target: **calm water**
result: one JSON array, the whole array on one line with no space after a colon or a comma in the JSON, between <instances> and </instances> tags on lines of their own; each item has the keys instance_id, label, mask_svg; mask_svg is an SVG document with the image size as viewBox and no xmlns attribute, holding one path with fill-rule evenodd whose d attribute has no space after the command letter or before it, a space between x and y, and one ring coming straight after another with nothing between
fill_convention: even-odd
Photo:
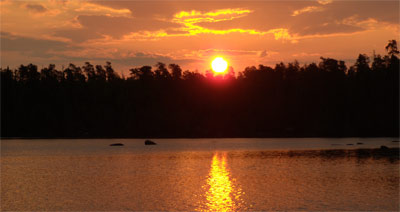
<instances>
[{"instance_id":1,"label":"calm water","mask_svg":"<svg viewBox=\"0 0 400 212\"><path fill-rule=\"evenodd\" d=\"M274 210L352 211L375 210L399 211L399 161L387 158L361 157L350 153L356 148L376 148L384 145L397 148L399 143L392 142L393 138L383 138L309 139L302 139L153 139L159 144L155 146L145 146L142 139L45 140L1 140L1 210L26 211L38 210L67 211L119 211L123 210L150 211L170 210L177 211L219 211ZM322 149L345 149L346 154L340 154L336 156L320 154ZM124 143L125 147L111 147L107 145L118 142ZM364 143L357 146L357 142Z\"/></svg>"}]
</instances>

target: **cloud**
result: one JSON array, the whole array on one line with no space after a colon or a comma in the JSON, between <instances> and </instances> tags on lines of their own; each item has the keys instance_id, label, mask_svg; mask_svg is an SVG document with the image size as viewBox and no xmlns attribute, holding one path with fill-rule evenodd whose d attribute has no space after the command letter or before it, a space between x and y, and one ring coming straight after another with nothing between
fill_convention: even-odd
<instances>
[{"instance_id":1,"label":"cloud","mask_svg":"<svg viewBox=\"0 0 400 212\"><path fill-rule=\"evenodd\" d=\"M254 56L258 54L259 52L260 51L252 50L247 50L229 49L203 49L201 50L200 50L192 52L192 55L194 55L198 57L207 57L216 55L235 56L252 55Z\"/></svg>"},{"instance_id":2,"label":"cloud","mask_svg":"<svg viewBox=\"0 0 400 212\"><path fill-rule=\"evenodd\" d=\"M353 15L341 19L332 21L319 24L315 24L305 27L295 29L296 32L299 38L304 37L308 38L313 35L318 36L318 35L335 36L341 35L342 36L346 34L350 35L354 33L360 33L369 30L391 29L395 31L398 27L398 25L387 22L379 21L374 18L363 18L358 15Z\"/></svg>"},{"instance_id":3,"label":"cloud","mask_svg":"<svg viewBox=\"0 0 400 212\"><path fill-rule=\"evenodd\" d=\"M297 33L299 37L315 35L334 35L340 33L347 33L349 34L363 31L364 29L358 26L355 26L338 23L323 23L325 24L313 25L308 27L304 27L303 29L297 31Z\"/></svg>"},{"instance_id":4,"label":"cloud","mask_svg":"<svg viewBox=\"0 0 400 212\"><path fill-rule=\"evenodd\" d=\"M119 17L97 16L90 16L82 15L78 17L79 23L84 27L102 34L109 35L115 38L119 38L124 35L131 33L129 32L146 31L155 31L163 29L164 30L179 27L181 25L174 23L168 22L160 20L150 19L146 19L126 17Z\"/></svg>"},{"instance_id":5,"label":"cloud","mask_svg":"<svg viewBox=\"0 0 400 212\"><path fill-rule=\"evenodd\" d=\"M198 24L205 23L214 23L230 21L244 17L253 12L254 11L246 9L240 8L229 8L206 12L201 12L193 10L189 12L187 11L182 11L174 15L173 22L182 24L185 27L179 28L187 33L182 35L214 34L221 35L236 33L244 33L252 35L264 35L273 34L276 40L290 40L296 42L289 33L288 30L283 28L271 29L267 31L261 31L254 29L233 28L223 29L217 29L207 28ZM168 34L164 34L161 36L168 36Z\"/></svg>"},{"instance_id":6,"label":"cloud","mask_svg":"<svg viewBox=\"0 0 400 212\"><path fill-rule=\"evenodd\" d=\"M72 9L76 12L80 14L93 15L100 15L98 14L105 15L115 17L130 17L132 12L128 9L115 9L110 7L104 6L90 2L80 1L67 1L64 5L68 7L68 9Z\"/></svg>"},{"instance_id":7,"label":"cloud","mask_svg":"<svg viewBox=\"0 0 400 212\"><path fill-rule=\"evenodd\" d=\"M60 53L65 51L70 50L78 51L82 47L72 46L67 43L61 41L53 40L30 38L28 37L15 35L7 32L1 32L0 38L1 44L0 56L1 66L5 65L16 66L20 64L27 63L39 63L41 64L56 63L61 60L57 57Z\"/></svg>"},{"instance_id":8,"label":"cloud","mask_svg":"<svg viewBox=\"0 0 400 212\"><path fill-rule=\"evenodd\" d=\"M295 57L321 57L322 54L318 53L310 53L303 52L299 53L296 53L291 56Z\"/></svg>"},{"instance_id":9,"label":"cloud","mask_svg":"<svg viewBox=\"0 0 400 212\"><path fill-rule=\"evenodd\" d=\"M303 9L293 11L292 15L290 16L296 16L304 13L317 12L317 11L319 12L324 10L324 8L316 6L307 6L309 7L301 8Z\"/></svg>"},{"instance_id":10,"label":"cloud","mask_svg":"<svg viewBox=\"0 0 400 212\"><path fill-rule=\"evenodd\" d=\"M297 41L297 38L296 38L290 34L288 29L282 28L278 28L280 29L272 29L266 32L266 33L273 34L275 38L275 40L281 40L285 41L288 40L294 43L298 42Z\"/></svg>"},{"instance_id":11,"label":"cloud","mask_svg":"<svg viewBox=\"0 0 400 212\"><path fill-rule=\"evenodd\" d=\"M164 64L169 64L173 63L178 64L182 66L185 66L189 64L203 62L203 61L199 59L181 58L174 58L170 56L157 53L145 52L131 52L129 53L124 53L123 55L116 57L94 57L88 58L85 60L81 60L83 59L79 57L73 58L82 61L89 61L88 60L101 62L102 61L109 61L113 63L123 67L127 69L134 67L142 66L147 65L154 65L159 62L166 63Z\"/></svg>"},{"instance_id":12,"label":"cloud","mask_svg":"<svg viewBox=\"0 0 400 212\"><path fill-rule=\"evenodd\" d=\"M28 52L33 55L43 55L41 56L47 55L50 50L64 50L69 48L69 44L60 41L41 39L32 38L21 36L14 35L10 33L6 32L1 32L1 38L0 36L1 44L1 50L8 51L15 51Z\"/></svg>"},{"instance_id":13,"label":"cloud","mask_svg":"<svg viewBox=\"0 0 400 212\"><path fill-rule=\"evenodd\" d=\"M243 33L243 32L256 34L258 32L254 30L242 29L235 28L237 29L219 30L215 30L203 27L198 25L200 23L212 23L231 20L243 17L247 15L253 11L245 9L239 8L226 8L228 9L223 9L207 12L202 12L194 10L190 11L181 11L175 14L172 22L180 24L184 26L180 29L187 32L188 34L193 35L204 33L221 34L226 34L235 32L239 32Z\"/></svg>"},{"instance_id":14,"label":"cloud","mask_svg":"<svg viewBox=\"0 0 400 212\"><path fill-rule=\"evenodd\" d=\"M170 54L166 54L160 53L156 51L142 51L122 49L109 48L105 48L100 46L93 46L77 49L72 48L65 51L59 51L53 53L64 61L82 62L89 61L93 61L99 63L106 61L110 61L117 64L125 66L133 66L152 65L158 62L169 63L179 63L183 65L201 61L197 58L188 58L180 56L174 56Z\"/></svg>"},{"instance_id":15,"label":"cloud","mask_svg":"<svg viewBox=\"0 0 400 212\"><path fill-rule=\"evenodd\" d=\"M112 17L101 15L80 15L75 19L81 27L79 28L65 29L61 29L54 32L53 35L59 37L67 38L75 42L83 42L88 40L95 39L107 38L108 36L112 39L121 39L125 36L127 37L137 35L135 36L150 37L152 36L147 33L150 32L154 33L161 30L169 30L170 32L180 26L179 24L168 22L161 20L149 19L145 19L129 17ZM153 36L160 37L160 35L153 35Z\"/></svg>"},{"instance_id":16,"label":"cloud","mask_svg":"<svg viewBox=\"0 0 400 212\"><path fill-rule=\"evenodd\" d=\"M47 11L47 8L40 4L28 4L24 6L26 7L26 8L31 11L34 12L42 13Z\"/></svg>"},{"instance_id":17,"label":"cloud","mask_svg":"<svg viewBox=\"0 0 400 212\"><path fill-rule=\"evenodd\" d=\"M334 1L332 0L317 0L318 3L324 5L330 4Z\"/></svg>"},{"instance_id":18,"label":"cloud","mask_svg":"<svg viewBox=\"0 0 400 212\"><path fill-rule=\"evenodd\" d=\"M75 43L80 43L84 42L88 40L99 39L103 38L105 37L101 34L95 31L85 28L80 28L76 29L61 29L56 31L52 33L53 36L58 37L66 38L71 41Z\"/></svg>"},{"instance_id":19,"label":"cloud","mask_svg":"<svg viewBox=\"0 0 400 212\"><path fill-rule=\"evenodd\" d=\"M174 24L178 24L179 27L175 26L171 26L169 29L162 29L154 31L150 30L146 30L137 32L133 32L129 35L124 37L127 39L139 40L154 39L165 37L188 36L193 36L201 34L210 34L223 35L233 33L244 33L256 35L263 35L268 34L273 32L262 32L252 29L230 28L231 29L218 30L212 29L198 25L201 23L215 23L225 21L229 21L246 16L253 11L245 9L239 8L229 8L227 9L223 9L206 12L202 12L194 10L190 11L182 11L175 13L171 21Z\"/></svg>"},{"instance_id":20,"label":"cloud","mask_svg":"<svg viewBox=\"0 0 400 212\"><path fill-rule=\"evenodd\" d=\"M87 1L56 1L52 0L34 1L27 3L24 1L15 1L5 0L0 2L1 4L1 30L9 32L23 36L40 38L44 36L48 38L56 31L60 30L77 29L82 27L76 18L81 15L102 15L110 17L131 17L131 11L127 9L117 9L97 4Z\"/></svg>"},{"instance_id":21,"label":"cloud","mask_svg":"<svg viewBox=\"0 0 400 212\"><path fill-rule=\"evenodd\" d=\"M361 5L360 2L329 1L325 4L317 7L323 7L323 12L311 12L306 15L298 15L291 23L288 28L293 36L299 40L320 37L350 36L356 33L362 33L371 30L391 30L394 32L398 27L399 14L396 8L398 8L399 4L398 2L389 2L385 1L379 2L363 2Z\"/></svg>"},{"instance_id":22,"label":"cloud","mask_svg":"<svg viewBox=\"0 0 400 212\"><path fill-rule=\"evenodd\" d=\"M381 23L376 20L377 19L372 18L360 19L358 15L352 15L354 16L347 17L340 21L337 21L338 24L341 24L349 26L353 26L365 29L370 30L377 28L381 26L386 23Z\"/></svg>"},{"instance_id":23,"label":"cloud","mask_svg":"<svg viewBox=\"0 0 400 212\"><path fill-rule=\"evenodd\" d=\"M251 10L240 8L229 8L225 9L222 9L208 12L204 12L204 13L199 11L193 10L189 12L187 11L182 11L175 14L174 17L173 21L178 23L187 24L191 23L189 24L204 22L217 22L222 21L231 20L245 16L252 12Z\"/></svg>"},{"instance_id":24,"label":"cloud","mask_svg":"<svg viewBox=\"0 0 400 212\"><path fill-rule=\"evenodd\" d=\"M199 65L190 67L192 69L209 65L207 56L218 54L227 55L235 67L255 64L261 61L268 63L272 61L291 60L296 53L300 57L314 57L300 52L312 53L319 52L321 47L341 57L349 58L362 51L367 52L385 45L388 39L398 36L399 24L398 1L328 1L228 1L209 2L177 1L161 1L156 3L145 1L57 1L51 0L29 1L20 1L0 0L1 12L1 31L12 32L12 36L2 33L2 44L7 50L1 50L3 63L8 63L11 57L25 56L23 61L44 61L55 62L97 60L102 63L106 60L128 65L136 64L138 65L151 64L156 60L192 62L198 60ZM273 55L274 51L279 51L279 55ZM243 61L242 65L237 61Z\"/></svg>"},{"instance_id":25,"label":"cloud","mask_svg":"<svg viewBox=\"0 0 400 212\"><path fill-rule=\"evenodd\" d=\"M259 53L259 57L262 57L260 58L268 56L268 52L265 50L264 50Z\"/></svg>"},{"instance_id":26,"label":"cloud","mask_svg":"<svg viewBox=\"0 0 400 212\"><path fill-rule=\"evenodd\" d=\"M199 63L201 60L197 58L187 58L180 56L172 56L167 54L163 54L155 52L124 50L112 48L107 48L103 46L82 46L72 45L66 42L51 40L31 38L16 35L6 32L1 32L0 36L1 46L1 66L8 65L15 67L21 64L30 63L34 63L38 65L46 65L50 63L63 64L65 65L69 63L82 63L88 61L98 64L102 64L106 61L110 61L118 68L122 68L126 69L133 66L151 65L158 62L171 63L177 63L181 65L185 65L193 63Z\"/></svg>"}]
</instances>

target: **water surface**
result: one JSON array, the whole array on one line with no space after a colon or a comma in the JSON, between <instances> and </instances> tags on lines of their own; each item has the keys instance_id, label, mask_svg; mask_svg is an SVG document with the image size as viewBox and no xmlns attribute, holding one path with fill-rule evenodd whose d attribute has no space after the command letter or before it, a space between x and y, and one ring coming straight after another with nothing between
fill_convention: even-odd
<instances>
[{"instance_id":1,"label":"water surface","mask_svg":"<svg viewBox=\"0 0 400 212\"><path fill-rule=\"evenodd\" d=\"M189 211L303 210L314 211L338 210L343 211L382 210L399 211L399 159L361 155L355 150L361 148L376 148L381 146L398 147L398 143L392 142L393 138L377 138L315 139L303 138L301 139L153 139L159 144L154 146L145 146L142 139L34 140L1 140L1 210L27 211L37 210L70 211L74 210L95 211L119 211L123 210L156 211L162 210ZM107 145L118 142L125 143L124 147L111 147ZM336 153L327 155L326 150Z\"/></svg>"}]
</instances>

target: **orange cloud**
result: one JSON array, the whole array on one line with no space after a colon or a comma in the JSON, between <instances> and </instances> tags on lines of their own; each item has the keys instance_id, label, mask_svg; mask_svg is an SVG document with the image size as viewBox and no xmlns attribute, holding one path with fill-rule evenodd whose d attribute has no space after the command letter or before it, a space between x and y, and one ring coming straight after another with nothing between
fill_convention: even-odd
<instances>
[{"instance_id":1,"label":"orange cloud","mask_svg":"<svg viewBox=\"0 0 400 212\"><path fill-rule=\"evenodd\" d=\"M261 31L254 29L246 29L236 28L221 30L210 29L205 27L199 26L198 23L227 21L243 17L253 12L253 11L246 9L238 8L230 9L225 9L202 13L203 12L193 10L189 12L185 11L180 12L175 14L172 20L173 22L182 24L184 26L179 30L187 32L183 35L195 35L204 33L209 34L216 34L221 35L233 33L246 33L252 35L261 35L273 34L276 40L292 40L292 42L296 42L290 34L289 35L288 29L278 28L280 29L272 29L268 31ZM162 34L163 36L167 36L166 34Z\"/></svg>"},{"instance_id":2,"label":"orange cloud","mask_svg":"<svg viewBox=\"0 0 400 212\"><path fill-rule=\"evenodd\" d=\"M109 7L100 5L86 1L58 1L48 0L24 2L26 1L17 1L5 0L0 2L2 31L11 32L23 36L37 37L40 38L45 37L49 39L60 39L58 38L49 36L57 29L74 29L82 27L76 19L79 15L105 15L115 17L131 17L131 11L127 9L116 9Z\"/></svg>"},{"instance_id":3,"label":"orange cloud","mask_svg":"<svg viewBox=\"0 0 400 212\"><path fill-rule=\"evenodd\" d=\"M283 28L279 28L277 29L272 29L265 33L272 33L274 36L276 41L280 39L286 41L284 40L289 40L294 43L298 42L296 41L298 40L291 35L290 36L288 29Z\"/></svg>"},{"instance_id":4,"label":"orange cloud","mask_svg":"<svg viewBox=\"0 0 400 212\"><path fill-rule=\"evenodd\" d=\"M204 27L194 25L189 28L180 29L184 33L176 34L168 34L165 30L153 31L144 31L131 33L123 37L124 40L137 40L141 41L148 40L157 40L164 37L192 36L200 34L208 34L223 35L233 33L246 33L252 35L259 35L261 36L271 34L269 35L273 35L275 40L289 41L292 43L298 43L298 38L294 36L289 33L288 29L282 28L273 29L266 31L260 31L253 29L242 29L238 28L222 30L209 29Z\"/></svg>"},{"instance_id":5,"label":"orange cloud","mask_svg":"<svg viewBox=\"0 0 400 212\"><path fill-rule=\"evenodd\" d=\"M303 8L299 10L295 10L292 14L291 16L295 16L299 15L303 13L307 13L311 12L322 11L324 10L324 8L315 6L309 6L304 8Z\"/></svg>"},{"instance_id":6,"label":"orange cloud","mask_svg":"<svg viewBox=\"0 0 400 212\"><path fill-rule=\"evenodd\" d=\"M318 3L324 5L325 5L329 4L333 2L333 0L317 0Z\"/></svg>"},{"instance_id":7,"label":"orange cloud","mask_svg":"<svg viewBox=\"0 0 400 212\"><path fill-rule=\"evenodd\" d=\"M251 34L256 32L253 30L234 29L224 30L214 30L208 29L195 24L207 22L214 22L227 21L246 16L253 11L245 9L237 8L235 9L223 9L209 12L201 13L203 12L193 10L189 12L185 11L180 12L175 14L172 22L181 24L184 26L182 30L187 32L191 35L194 35L202 33L225 34L236 32L247 32Z\"/></svg>"}]
</instances>

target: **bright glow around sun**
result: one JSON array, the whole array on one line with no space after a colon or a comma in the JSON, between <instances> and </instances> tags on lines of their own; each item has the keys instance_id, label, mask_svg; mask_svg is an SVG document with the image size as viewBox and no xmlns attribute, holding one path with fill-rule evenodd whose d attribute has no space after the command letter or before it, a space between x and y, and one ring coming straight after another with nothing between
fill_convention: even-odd
<instances>
[{"instance_id":1,"label":"bright glow around sun","mask_svg":"<svg viewBox=\"0 0 400 212\"><path fill-rule=\"evenodd\" d=\"M228 64L226 60L225 60L221 57L216 57L212 62L211 64L212 68L213 71L217 73L222 73L226 71L227 70Z\"/></svg>"}]
</instances>

